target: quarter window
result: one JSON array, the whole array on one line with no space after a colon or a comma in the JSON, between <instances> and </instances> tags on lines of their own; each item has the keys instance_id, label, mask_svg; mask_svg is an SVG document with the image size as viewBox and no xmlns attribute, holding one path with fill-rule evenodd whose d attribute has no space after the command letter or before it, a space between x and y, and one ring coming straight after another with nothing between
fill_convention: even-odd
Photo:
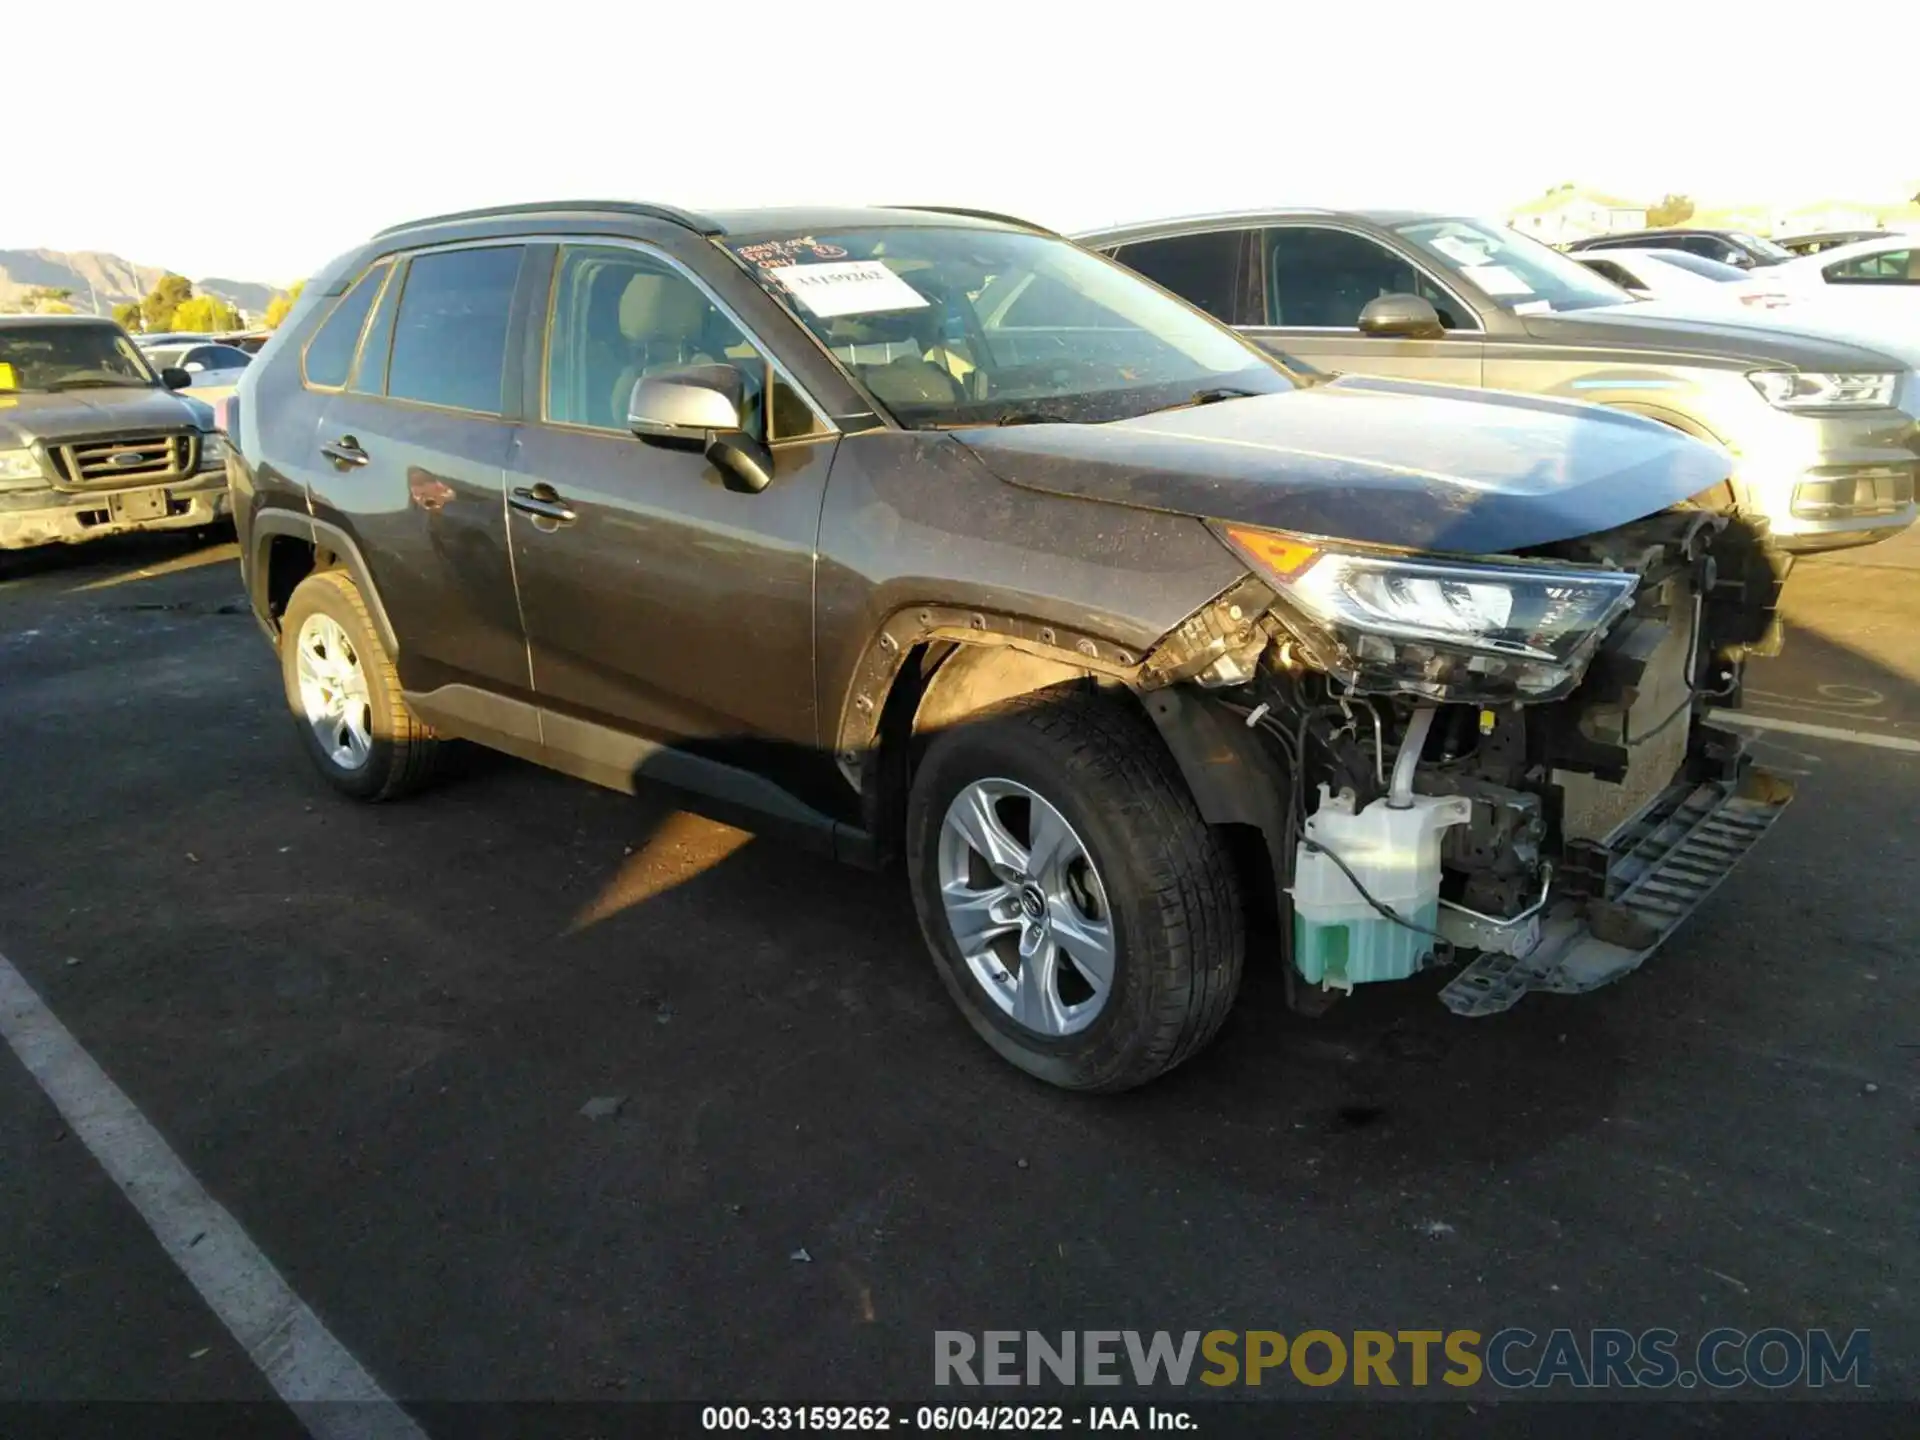
<instances>
[{"instance_id":1,"label":"quarter window","mask_svg":"<svg viewBox=\"0 0 1920 1440\"><path fill-rule=\"evenodd\" d=\"M501 411L508 322L522 251L519 246L440 251L416 256L408 263L394 327L386 390L390 397L497 415Z\"/></svg>"},{"instance_id":2,"label":"quarter window","mask_svg":"<svg viewBox=\"0 0 1920 1440\"><path fill-rule=\"evenodd\" d=\"M385 261L368 270L340 299L307 346L304 355L304 376L308 384L336 389L345 382L365 320L389 268Z\"/></svg>"},{"instance_id":3,"label":"quarter window","mask_svg":"<svg viewBox=\"0 0 1920 1440\"><path fill-rule=\"evenodd\" d=\"M688 365L730 364L745 375L754 431L769 440L803 438L819 425L810 405L772 370L764 355L696 283L663 259L625 247L580 247L564 249L554 284L547 363L545 416L553 422L626 433L630 395L637 380Z\"/></svg>"},{"instance_id":4,"label":"quarter window","mask_svg":"<svg viewBox=\"0 0 1920 1440\"><path fill-rule=\"evenodd\" d=\"M405 275L399 274L383 289L347 385L350 392L377 395L384 393L396 310Z\"/></svg>"},{"instance_id":5,"label":"quarter window","mask_svg":"<svg viewBox=\"0 0 1920 1440\"><path fill-rule=\"evenodd\" d=\"M1270 264L1268 286L1268 323L1275 326L1356 329L1361 311L1373 300L1389 294L1414 294L1433 304L1444 327L1453 330L1472 328L1456 301L1406 260L1369 238L1349 232L1316 227L1292 227L1266 232Z\"/></svg>"},{"instance_id":6,"label":"quarter window","mask_svg":"<svg viewBox=\"0 0 1920 1440\"><path fill-rule=\"evenodd\" d=\"M1230 326L1259 323L1253 247L1249 244L1252 231L1230 230L1171 237L1122 246L1115 254L1116 260Z\"/></svg>"}]
</instances>

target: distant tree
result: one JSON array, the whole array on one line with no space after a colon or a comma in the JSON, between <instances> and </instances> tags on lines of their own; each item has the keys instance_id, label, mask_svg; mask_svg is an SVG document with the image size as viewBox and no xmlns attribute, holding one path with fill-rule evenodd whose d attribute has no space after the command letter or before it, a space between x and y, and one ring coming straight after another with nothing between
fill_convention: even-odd
<instances>
[{"instance_id":1,"label":"distant tree","mask_svg":"<svg viewBox=\"0 0 1920 1440\"><path fill-rule=\"evenodd\" d=\"M57 314L74 314L74 308L69 302L73 293L72 289L45 286L29 287L19 296L22 313Z\"/></svg>"},{"instance_id":2,"label":"distant tree","mask_svg":"<svg viewBox=\"0 0 1920 1440\"><path fill-rule=\"evenodd\" d=\"M275 294L270 301L264 316L264 326L270 330L277 329L284 321L294 304L299 298L304 286L304 280L294 282L287 292Z\"/></svg>"},{"instance_id":3,"label":"distant tree","mask_svg":"<svg viewBox=\"0 0 1920 1440\"><path fill-rule=\"evenodd\" d=\"M124 328L133 333L139 333L144 329L141 301L128 301L112 306L111 317Z\"/></svg>"},{"instance_id":4,"label":"distant tree","mask_svg":"<svg viewBox=\"0 0 1920 1440\"><path fill-rule=\"evenodd\" d=\"M216 296L203 294L183 300L174 310L170 322L165 328L196 332L215 333L240 329L240 315L232 305Z\"/></svg>"},{"instance_id":5,"label":"distant tree","mask_svg":"<svg viewBox=\"0 0 1920 1440\"><path fill-rule=\"evenodd\" d=\"M141 302L144 329L150 332L163 332L175 329L175 311L193 296L192 284L184 277L166 272Z\"/></svg>"},{"instance_id":6,"label":"distant tree","mask_svg":"<svg viewBox=\"0 0 1920 1440\"><path fill-rule=\"evenodd\" d=\"M1690 197L1683 194L1667 194L1647 212L1648 225L1656 228L1682 225L1695 214L1695 206Z\"/></svg>"}]
</instances>

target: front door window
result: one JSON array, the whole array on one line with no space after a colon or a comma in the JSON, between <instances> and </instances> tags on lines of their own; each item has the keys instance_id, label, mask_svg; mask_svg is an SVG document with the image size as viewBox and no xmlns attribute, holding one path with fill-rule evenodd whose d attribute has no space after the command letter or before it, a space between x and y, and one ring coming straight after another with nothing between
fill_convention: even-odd
<instances>
[{"instance_id":1,"label":"front door window","mask_svg":"<svg viewBox=\"0 0 1920 1440\"><path fill-rule=\"evenodd\" d=\"M1414 294L1431 302L1448 330L1472 329L1473 323L1457 302L1407 260L1365 236L1328 228L1305 226L1270 230L1265 238L1269 259L1267 323L1274 326L1357 330L1361 311L1373 300L1389 294Z\"/></svg>"}]
</instances>

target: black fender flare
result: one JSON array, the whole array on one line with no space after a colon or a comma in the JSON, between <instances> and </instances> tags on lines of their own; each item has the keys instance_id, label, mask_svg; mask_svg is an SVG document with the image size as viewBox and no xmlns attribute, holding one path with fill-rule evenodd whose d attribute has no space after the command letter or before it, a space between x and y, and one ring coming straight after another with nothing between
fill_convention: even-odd
<instances>
[{"instance_id":1,"label":"black fender flare","mask_svg":"<svg viewBox=\"0 0 1920 1440\"><path fill-rule=\"evenodd\" d=\"M1203 819L1210 825L1248 825L1260 831L1275 878L1276 892L1291 863L1287 818L1287 798L1292 779L1282 762L1248 725L1240 714L1199 691L1176 685L1141 694L1141 702L1171 753Z\"/></svg>"},{"instance_id":2,"label":"black fender flare","mask_svg":"<svg viewBox=\"0 0 1920 1440\"><path fill-rule=\"evenodd\" d=\"M255 517L252 528L252 563L250 567L250 600L256 614L278 634L279 626L266 604L267 558L273 537L292 537L319 550L327 550L349 572L361 594L390 657L399 657L399 643L364 555L348 533L332 523L290 510L266 509Z\"/></svg>"}]
</instances>

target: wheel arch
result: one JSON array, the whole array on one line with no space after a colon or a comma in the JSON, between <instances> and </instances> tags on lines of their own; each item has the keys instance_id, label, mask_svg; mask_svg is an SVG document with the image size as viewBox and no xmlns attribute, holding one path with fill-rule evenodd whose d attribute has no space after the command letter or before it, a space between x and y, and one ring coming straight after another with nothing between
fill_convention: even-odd
<instances>
[{"instance_id":1,"label":"wheel arch","mask_svg":"<svg viewBox=\"0 0 1920 1440\"><path fill-rule=\"evenodd\" d=\"M391 656L399 656L398 641L364 555L348 533L332 523L289 511L265 510L256 518L252 528L251 602L256 613L278 638L280 617L295 586L311 572L331 568L345 568L360 591L383 645Z\"/></svg>"},{"instance_id":2,"label":"wheel arch","mask_svg":"<svg viewBox=\"0 0 1920 1440\"><path fill-rule=\"evenodd\" d=\"M928 606L903 611L870 642L842 714L836 758L845 777L859 790L864 824L882 857L898 854L918 750L928 735L1021 695L1073 681L1098 686L1120 702L1136 706L1152 721L1208 825L1247 828L1259 838L1262 868L1277 875L1286 858L1285 798L1291 777L1238 714L1195 685L1157 683L1143 673L1143 656L1092 635L1006 616Z\"/></svg>"}]
</instances>

